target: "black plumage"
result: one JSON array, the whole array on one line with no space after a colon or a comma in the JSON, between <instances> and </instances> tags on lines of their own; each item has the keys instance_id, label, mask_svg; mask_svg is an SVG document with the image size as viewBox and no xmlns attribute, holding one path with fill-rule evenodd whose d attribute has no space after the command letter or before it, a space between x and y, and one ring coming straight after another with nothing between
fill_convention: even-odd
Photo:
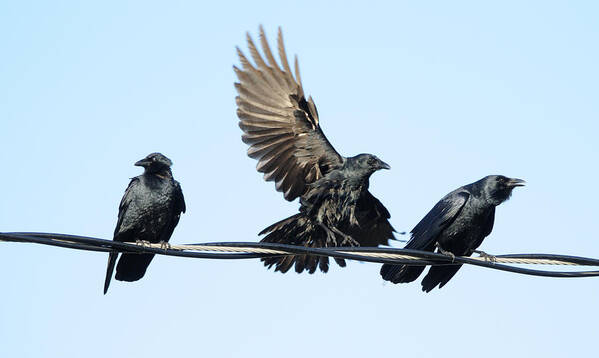
<instances>
[{"instance_id":1,"label":"black plumage","mask_svg":"<svg viewBox=\"0 0 599 358\"><path fill-rule=\"evenodd\" d=\"M470 256L481 244L485 237L489 235L493 228L496 206L509 199L515 187L524 185L524 181L499 175L490 175L476 182L463 186L453 191L440 200L414 228L411 232L411 240L406 244L405 249L432 251L438 248L440 252L461 256ZM386 280L396 283L405 283L415 281L424 270L426 266L413 266L384 264L381 268L381 276ZM443 287L457 272L462 265L446 265L444 266L432 266L422 282L422 290L428 292L437 286Z\"/></svg>"},{"instance_id":2,"label":"black plumage","mask_svg":"<svg viewBox=\"0 0 599 358\"><path fill-rule=\"evenodd\" d=\"M270 49L263 30L260 26L260 40L266 61L262 57L248 33L247 39L250 53L256 65L252 64L238 48L242 68L233 67L240 82L234 84L238 94L236 101L238 108L239 125L243 131L242 140L249 145L248 156L258 160L257 169L267 181L275 181L275 187L290 201L300 197L300 208L299 213L272 225L262 231L260 235L267 234L261 241L317 247L349 245L372 246L387 244L394 231L389 222L390 214L383 204L368 191L370 175L380 169L389 169L389 166L372 154L362 154L352 157L342 157L331 145L320 128L318 113L311 97L305 98L296 57L295 62L295 78L291 71L284 48L281 29L278 34L278 48L282 69L277 63ZM313 274L318 266L322 272L328 272L328 258L299 255L262 259L267 267L276 266L277 271L286 272L295 264L296 272L308 271ZM345 266L345 260L335 259L340 266Z\"/></svg>"},{"instance_id":3,"label":"black plumage","mask_svg":"<svg viewBox=\"0 0 599 358\"><path fill-rule=\"evenodd\" d=\"M183 194L179 183L174 180L170 167L172 163L167 157L159 153L152 153L145 158L135 163L135 165L144 167L144 173L132 179L124 194L119 207L118 221L114 233L113 241L124 242L136 242L167 243L180 219L180 215L186 211ZM115 279L123 281L137 281L143 277L149 264L154 256L153 254L122 254L117 265ZM117 258L118 253L109 253L109 257L104 288L104 295L107 292Z\"/></svg>"}]
</instances>

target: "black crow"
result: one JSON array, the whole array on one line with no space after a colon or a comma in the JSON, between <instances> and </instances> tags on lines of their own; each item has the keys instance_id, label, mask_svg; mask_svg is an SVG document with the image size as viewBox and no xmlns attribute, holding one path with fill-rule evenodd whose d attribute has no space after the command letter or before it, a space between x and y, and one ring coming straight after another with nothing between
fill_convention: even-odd
<instances>
[{"instance_id":1,"label":"black crow","mask_svg":"<svg viewBox=\"0 0 599 358\"><path fill-rule=\"evenodd\" d=\"M513 188L524 185L524 180L509 178L499 175L490 175L470 184L461 187L442 198L433 208L414 228L411 232L411 238L404 248L408 249L423 250L433 252L437 248L441 253L459 256L469 256L474 252L488 256L484 252L476 250L480 245L485 237L491 233L493 227L495 214L495 207L510 198ZM427 266L414 266L383 264L380 272L383 279L396 283L405 283L415 281ZM441 289L458 271L462 265L445 265L443 266L432 266L422 282L422 290L429 292L438 285Z\"/></svg>"},{"instance_id":2,"label":"black crow","mask_svg":"<svg viewBox=\"0 0 599 358\"><path fill-rule=\"evenodd\" d=\"M167 157L159 153L153 153L134 164L144 168L144 173L132 179L127 188L119 206L118 221L114 233L113 241L124 242L137 242L162 243L166 246L180 218L181 213L186 211L183 194L179 183L174 180L170 167L172 163ZM115 279L123 281L137 281L143 277L149 264L154 256L153 254L122 254L118 263ZM112 252L109 256L104 288L104 295L107 292L118 253Z\"/></svg>"},{"instance_id":3,"label":"black crow","mask_svg":"<svg viewBox=\"0 0 599 358\"><path fill-rule=\"evenodd\" d=\"M282 192L286 200L300 199L299 213L272 225L262 231L260 235L267 234L261 242L285 243L309 247L352 246L375 246L388 243L393 237L394 230L388 221L390 214L383 204L368 191L369 177L377 170L391 168L372 154L362 154L352 157L342 157L331 145L320 128L318 114L313 99L305 98L296 57L295 62L295 78L292 73L286 56L280 27L278 35L278 48L282 69L277 63L269 47L262 27L260 27L260 40L266 61L262 58L249 34L247 38L250 53L256 65L252 64L237 47L242 68L233 67L240 83L234 83L238 94L236 98L239 125L243 131L242 140L249 145L248 156L258 160L257 171L264 173L265 180L275 182L276 189ZM313 274L318 266L322 272L328 272L329 262L327 257L299 255L262 259L267 267L277 266L275 270L285 273L295 264L295 271L299 273L305 270ZM340 266L345 266L345 260L335 259Z\"/></svg>"}]
</instances>

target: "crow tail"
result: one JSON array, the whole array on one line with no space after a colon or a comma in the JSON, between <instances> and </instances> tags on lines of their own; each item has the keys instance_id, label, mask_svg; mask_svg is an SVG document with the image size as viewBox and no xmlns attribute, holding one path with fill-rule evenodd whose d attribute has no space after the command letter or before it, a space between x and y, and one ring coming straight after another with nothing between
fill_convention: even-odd
<instances>
[{"instance_id":1,"label":"crow tail","mask_svg":"<svg viewBox=\"0 0 599 358\"><path fill-rule=\"evenodd\" d=\"M426 266L415 266L399 265L385 264L381 267L380 274L384 280L389 281L395 284L400 283L408 283L413 281L417 279L424 270Z\"/></svg>"},{"instance_id":2,"label":"crow tail","mask_svg":"<svg viewBox=\"0 0 599 358\"><path fill-rule=\"evenodd\" d=\"M263 242L289 244L314 248L323 247L327 247L327 235L324 229L308 217L300 213L271 225L258 234L268 234L260 241ZM307 270L311 275L318 268L324 273L328 272L329 266L329 258L325 256L299 255L293 256L269 257L261 259L268 268L275 266L275 270L285 274L292 266L295 266L295 272L300 273ZM335 258L336 263L342 267L346 266L345 260Z\"/></svg>"},{"instance_id":3,"label":"crow tail","mask_svg":"<svg viewBox=\"0 0 599 358\"><path fill-rule=\"evenodd\" d=\"M115 279L117 280L130 282L140 280L145 274L146 270L154 256L154 254L122 254L116 268L116 272Z\"/></svg>"},{"instance_id":4,"label":"crow tail","mask_svg":"<svg viewBox=\"0 0 599 358\"><path fill-rule=\"evenodd\" d=\"M432 266L427 274L422 281L422 290L428 293L438 285L440 289L455 275L462 265L457 265L453 266Z\"/></svg>"},{"instance_id":5,"label":"crow tail","mask_svg":"<svg viewBox=\"0 0 599 358\"><path fill-rule=\"evenodd\" d=\"M383 264L380 271L380 274L384 280L389 281L395 284L400 283L407 283L412 282L418 278L427 266L413 265L401 265ZM421 250L433 252L434 250L434 243L424 247L416 246L413 241L407 244L404 248L409 249Z\"/></svg>"}]
</instances>

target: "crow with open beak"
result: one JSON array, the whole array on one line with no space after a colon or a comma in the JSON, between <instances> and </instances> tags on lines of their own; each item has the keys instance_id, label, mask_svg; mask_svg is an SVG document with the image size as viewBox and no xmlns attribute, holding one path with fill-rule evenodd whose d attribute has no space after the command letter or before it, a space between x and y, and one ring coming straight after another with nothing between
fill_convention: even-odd
<instances>
[{"instance_id":1,"label":"crow with open beak","mask_svg":"<svg viewBox=\"0 0 599 358\"><path fill-rule=\"evenodd\" d=\"M513 188L524 185L525 181L520 179L509 178L499 175L490 175L470 184L461 187L442 198L433 208L414 228L411 232L411 238L405 247L406 249L423 250L432 252L437 248L440 253L458 256L469 256L474 252L490 257L484 252L476 250L491 232L493 228L496 207L510 198ZM383 279L396 283L405 283L415 281L424 270L426 266L416 266L383 264L380 272ZM437 286L443 287L457 272L462 265L446 265L444 266L432 266L422 282L422 291L429 292Z\"/></svg>"},{"instance_id":2,"label":"crow with open beak","mask_svg":"<svg viewBox=\"0 0 599 358\"><path fill-rule=\"evenodd\" d=\"M261 26L260 37L264 58L260 54L252 38L248 35L248 46L255 65L238 49L241 66L233 68L239 80L235 85L238 95L236 99L239 124L243 132L242 139L249 146L248 155L258 160L257 171L264 173L265 180L274 181L276 189L282 192L286 200L292 201L299 197L300 201L299 213L269 226L260 233L266 235L261 242L292 244L309 247L362 246L375 246L388 244L388 240L393 239L393 228L389 222L390 214L383 204L369 192L369 178L375 171L391 168L373 154L364 154L348 157L341 156L326 138L320 126L320 120L313 99L305 96L299 72L299 67L296 58L294 75L288 62L280 29L277 41L277 46L281 64L277 63L271 51ZM323 273L329 270L329 257L305 255L262 258L263 264L285 274L293 265L296 272L315 272L318 267ZM341 267L345 266L345 260L334 259Z\"/></svg>"}]
</instances>

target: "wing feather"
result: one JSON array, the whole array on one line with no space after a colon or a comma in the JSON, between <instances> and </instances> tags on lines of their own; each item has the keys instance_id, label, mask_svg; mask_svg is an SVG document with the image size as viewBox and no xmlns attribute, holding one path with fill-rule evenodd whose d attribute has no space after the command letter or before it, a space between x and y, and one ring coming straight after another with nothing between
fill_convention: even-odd
<instances>
[{"instance_id":1,"label":"wing feather","mask_svg":"<svg viewBox=\"0 0 599 358\"><path fill-rule=\"evenodd\" d=\"M411 230L412 237L405 247L408 249L431 250L439 234L455 220L468 200L470 195L466 190L459 189L447 195L437 203L417 225Z\"/></svg>"},{"instance_id":2,"label":"wing feather","mask_svg":"<svg viewBox=\"0 0 599 358\"><path fill-rule=\"evenodd\" d=\"M259 36L263 57L249 34L247 36L248 48L253 64L238 47L237 51L242 68L233 67L239 82L234 84L238 94L236 98L238 116L240 120L239 125L243 132L242 141L249 145L248 156L258 160L257 170L263 174L266 181L275 181L276 190L283 192L285 198L290 201L304 194L308 185L342 164L344 160L331 145L320 128L317 110L313 100L305 97L299 71L299 65L296 56L294 66L295 78L289 64L280 27L278 33L277 44L280 66L273 55L262 27L260 27Z\"/></svg>"},{"instance_id":3,"label":"wing feather","mask_svg":"<svg viewBox=\"0 0 599 358\"><path fill-rule=\"evenodd\" d=\"M386 207L375 197L366 189L357 204L355 215L359 226L352 230L351 235L354 238L360 243L360 246L370 246L375 247L379 245L389 245L389 240L394 239L394 230L389 221L390 214Z\"/></svg>"},{"instance_id":4,"label":"wing feather","mask_svg":"<svg viewBox=\"0 0 599 358\"><path fill-rule=\"evenodd\" d=\"M119 205L119 211L118 215L117 224L114 231L114 239L117 241L124 241L123 237L124 233L134 228L134 224L131 219L127 218L128 209L131 203L134 199L135 194L134 193L140 185L140 180L137 176L131 179L131 180L123 196Z\"/></svg>"}]
</instances>

